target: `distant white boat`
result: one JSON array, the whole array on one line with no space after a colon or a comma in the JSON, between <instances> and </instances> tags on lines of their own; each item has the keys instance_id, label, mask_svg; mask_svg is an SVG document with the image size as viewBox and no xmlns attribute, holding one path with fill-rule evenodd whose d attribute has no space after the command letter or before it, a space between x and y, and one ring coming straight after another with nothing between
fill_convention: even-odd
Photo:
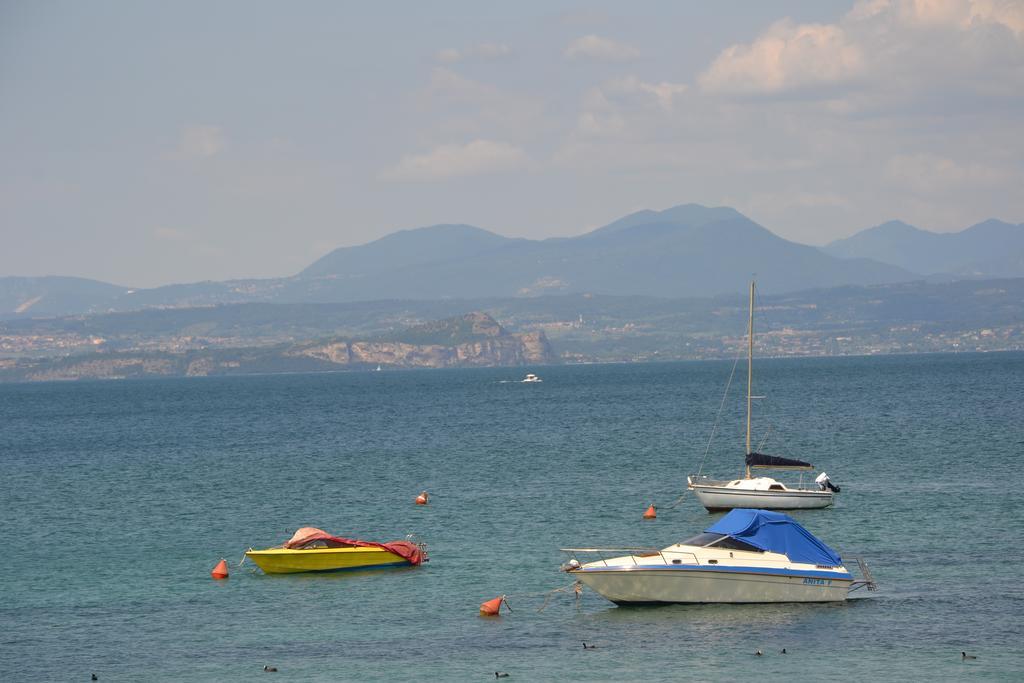
<instances>
[{"instance_id":1,"label":"distant white boat","mask_svg":"<svg viewBox=\"0 0 1024 683\"><path fill-rule=\"evenodd\" d=\"M751 477L751 469L814 470L814 466L805 461L768 455L754 451L751 447L752 357L753 349L753 312L755 283L751 281L748 338L748 366L745 477L729 480L714 480L700 474L688 476L688 488L693 491L703 506L711 513L738 508L755 508L775 510L786 509L810 509L827 507L833 504L834 496L839 490L823 471L815 480L816 486L791 486L766 476Z\"/></svg>"},{"instance_id":2,"label":"distant white boat","mask_svg":"<svg viewBox=\"0 0 1024 683\"><path fill-rule=\"evenodd\" d=\"M535 374L530 373L526 375L526 377L520 382L527 383L538 383L544 381Z\"/></svg>"},{"instance_id":3,"label":"distant white boat","mask_svg":"<svg viewBox=\"0 0 1024 683\"><path fill-rule=\"evenodd\" d=\"M377 372L383 371L381 365L378 364L375 370Z\"/></svg>"}]
</instances>

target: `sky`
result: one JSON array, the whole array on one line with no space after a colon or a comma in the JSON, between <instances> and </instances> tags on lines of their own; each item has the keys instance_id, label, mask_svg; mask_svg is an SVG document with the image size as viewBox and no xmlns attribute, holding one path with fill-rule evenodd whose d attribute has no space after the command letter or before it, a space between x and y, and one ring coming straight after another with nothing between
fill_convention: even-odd
<instances>
[{"instance_id":1,"label":"sky","mask_svg":"<svg viewBox=\"0 0 1024 683\"><path fill-rule=\"evenodd\" d=\"M204 2L0 0L0 276L74 275L142 288L176 282L292 275L333 248L362 244L400 229L443 223L468 223L511 237L576 236L638 209L662 209L687 202L733 207L785 239L820 245L894 218L944 233L991 218L1024 223L1024 0L963 0L567 2Z\"/></svg>"}]
</instances>

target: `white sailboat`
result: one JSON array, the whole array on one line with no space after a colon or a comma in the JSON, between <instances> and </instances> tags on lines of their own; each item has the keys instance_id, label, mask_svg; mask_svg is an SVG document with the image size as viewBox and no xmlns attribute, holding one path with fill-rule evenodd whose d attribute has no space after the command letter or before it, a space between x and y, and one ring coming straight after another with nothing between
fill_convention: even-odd
<instances>
[{"instance_id":1,"label":"white sailboat","mask_svg":"<svg viewBox=\"0 0 1024 683\"><path fill-rule=\"evenodd\" d=\"M768 476L751 476L751 469L814 470L814 466L805 461L762 454L754 451L751 446L752 362L753 352L753 319L755 283L751 281L748 335L748 366L745 477L729 480L716 480L700 475L688 475L688 487L710 513L737 508L755 508L775 510L824 508L833 504L834 494L839 492L839 488L833 484L823 471L815 480L815 486L790 486Z\"/></svg>"}]
</instances>

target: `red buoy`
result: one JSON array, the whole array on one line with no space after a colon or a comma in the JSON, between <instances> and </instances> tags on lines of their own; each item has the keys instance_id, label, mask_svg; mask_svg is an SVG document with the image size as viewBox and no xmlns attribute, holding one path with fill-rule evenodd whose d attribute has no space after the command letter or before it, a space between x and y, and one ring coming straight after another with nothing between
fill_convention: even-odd
<instances>
[{"instance_id":1,"label":"red buoy","mask_svg":"<svg viewBox=\"0 0 1024 683\"><path fill-rule=\"evenodd\" d=\"M227 579L229 575L227 564L225 559L222 559L213 569L210 573L212 578L217 579Z\"/></svg>"},{"instance_id":2,"label":"red buoy","mask_svg":"<svg viewBox=\"0 0 1024 683\"><path fill-rule=\"evenodd\" d=\"M479 610L481 616L500 616L500 609L501 605L505 600L505 596L503 595L491 600L481 603Z\"/></svg>"},{"instance_id":3,"label":"red buoy","mask_svg":"<svg viewBox=\"0 0 1024 683\"><path fill-rule=\"evenodd\" d=\"M643 519L656 519L656 512L653 503L643 514Z\"/></svg>"},{"instance_id":4,"label":"red buoy","mask_svg":"<svg viewBox=\"0 0 1024 683\"><path fill-rule=\"evenodd\" d=\"M415 502L418 505L427 505L429 496L427 492L423 491L416 497Z\"/></svg>"}]
</instances>

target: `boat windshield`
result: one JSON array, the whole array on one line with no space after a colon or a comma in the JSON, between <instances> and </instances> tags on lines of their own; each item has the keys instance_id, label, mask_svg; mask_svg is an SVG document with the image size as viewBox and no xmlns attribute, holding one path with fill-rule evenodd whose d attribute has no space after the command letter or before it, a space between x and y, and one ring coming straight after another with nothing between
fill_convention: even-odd
<instances>
[{"instance_id":1,"label":"boat windshield","mask_svg":"<svg viewBox=\"0 0 1024 683\"><path fill-rule=\"evenodd\" d=\"M332 539L315 539L296 548L302 550L331 548L343 548L356 547L354 544L340 542Z\"/></svg>"},{"instance_id":2,"label":"boat windshield","mask_svg":"<svg viewBox=\"0 0 1024 683\"><path fill-rule=\"evenodd\" d=\"M726 535L715 533L705 532L682 542L682 545L687 545L701 547L712 547L754 552L763 552L761 549L739 540Z\"/></svg>"},{"instance_id":3,"label":"boat windshield","mask_svg":"<svg viewBox=\"0 0 1024 683\"><path fill-rule=\"evenodd\" d=\"M705 547L718 540L724 537L722 534L710 533L705 532L681 542L682 545Z\"/></svg>"}]
</instances>

